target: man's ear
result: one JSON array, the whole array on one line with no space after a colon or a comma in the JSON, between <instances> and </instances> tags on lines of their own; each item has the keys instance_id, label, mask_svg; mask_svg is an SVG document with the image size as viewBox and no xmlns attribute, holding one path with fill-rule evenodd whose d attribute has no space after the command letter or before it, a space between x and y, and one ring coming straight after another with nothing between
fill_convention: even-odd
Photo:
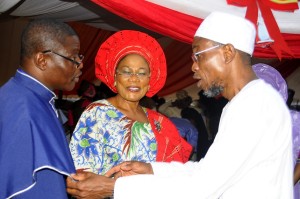
<instances>
[{"instance_id":1,"label":"man's ear","mask_svg":"<svg viewBox=\"0 0 300 199\"><path fill-rule=\"evenodd\" d=\"M227 64L231 62L234 58L237 52L233 45L231 44L227 44L223 46L224 51L224 55L225 63Z\"/></svg>"},{"instance_id":2,"label":"man's ear","mask_svg":"<svg viewBox=\"0 0 300 199\"><path fill-rule=\"evenodd\" d=\"M36 67L43 71L46 70L47 66L47 61L44 53L40 52L34 55L34 62Z\"/></svg>"}]
</instances>

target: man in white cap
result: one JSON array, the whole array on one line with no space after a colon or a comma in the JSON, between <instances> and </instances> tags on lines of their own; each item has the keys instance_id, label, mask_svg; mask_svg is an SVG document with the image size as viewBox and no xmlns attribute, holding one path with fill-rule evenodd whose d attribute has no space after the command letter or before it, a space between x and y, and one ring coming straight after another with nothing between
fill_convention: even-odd
<instances>
[{"instance_id":1,"label":"man in white cap","mask_svg":"<svg viewBox=\"0 0 300 199\"><path fill-rule=\"evenodd\" d=\"M293 187L292 134L291 117L283 99L276 90L262 80L257 78L251 67L251 58L254 48L256 32L253 24L241 17L219 12L213 12L204 20L196 32L192 46L193 52L192 57L194 62L192 66L194 78L199 80L198 87L204 90L205 95L212 97L221 94L230 101L223 110L217 135L205 157L198 162L190 162L183 164L175 162L167 163L158 162L154 163L125 162L109 171L106 176L114 176L113 180L102 176L95 178L93 174L81 173L75 177L80 181L75 183L68 179L68 187L78 196L103 196L114 193L114 199L166 198L179 199L185 198L214 199L220 198L225 199L289 199L293 198ZM89 192L84 187L85 179L92 179L97 187L97 192Z\"/></svg>"}]
</instances>

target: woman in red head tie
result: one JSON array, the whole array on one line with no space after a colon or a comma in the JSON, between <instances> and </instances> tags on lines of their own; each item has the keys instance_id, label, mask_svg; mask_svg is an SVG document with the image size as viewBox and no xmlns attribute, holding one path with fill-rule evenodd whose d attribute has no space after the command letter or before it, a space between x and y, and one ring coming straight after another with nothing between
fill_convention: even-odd
<instances>
[{"instance_id":1,"label":"woman in red head tie","mask_svg":"<svg viewBox=\"0 0 300 199\"><path fill-rule=\"evenodd\" d=\"M96 56L95 63L96 76L112 90L116 93L116 96L110 98L97 101L89 105L80 118L74 131L70 144L71 153L73 157L75 165L77 169L86 169L98 174L104 174L112 167L124 161L130 160L134 160L146 162L161 161L177 161L184 162L188 161L192 148L188 143L181 138L176 128L169 119L155 111L140 106L139 102L144 96L151 97L157 93L164 85L166 78L166 63L165 56L161 47L155 39L144 33L136 31L126 30L116 33L106 40L100 47Z\"/></svg>"}]
</instances>

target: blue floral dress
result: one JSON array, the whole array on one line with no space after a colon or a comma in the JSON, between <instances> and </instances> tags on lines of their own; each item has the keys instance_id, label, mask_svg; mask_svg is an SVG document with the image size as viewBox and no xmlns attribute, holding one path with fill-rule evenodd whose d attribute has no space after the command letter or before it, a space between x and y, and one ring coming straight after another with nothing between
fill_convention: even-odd
<instances>
[{"instance_id":1,"label":"blue floral dress","mask_svg":"<svg viewBox=\"0 0 300 199\"><path fill-rule=\"evenodd\" d=\"M124 161L130 160L134 160L146 162L154 162L156 159L157 147L157 143L153 132L150 123L143 123L130 119L106 100L100 100L90 104L80 117L70 142L70 149L76 169L87 169L92 172L99 174L104 174L112 167Z\"/></svg>"}]
</instances>

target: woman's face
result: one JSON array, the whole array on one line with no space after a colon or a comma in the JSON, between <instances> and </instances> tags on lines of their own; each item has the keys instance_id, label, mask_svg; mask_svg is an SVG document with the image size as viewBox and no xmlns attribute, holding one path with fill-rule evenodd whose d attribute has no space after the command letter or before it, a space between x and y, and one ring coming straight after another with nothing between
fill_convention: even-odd
<instances>
[{"instance_id":1,"label":"woman's face","mask_svg":"<svg viewBox=\"0 0 300 199\"><path fill-rule=\"evenodd\" d=\"M144 97L147 92L149 88L150 72L149 66L146 60L141 56L137 54L128 54L118 63L115 75L116 88L119 96L128 101L137 102L143 97Z\"/></svg>"}]
</instances>

